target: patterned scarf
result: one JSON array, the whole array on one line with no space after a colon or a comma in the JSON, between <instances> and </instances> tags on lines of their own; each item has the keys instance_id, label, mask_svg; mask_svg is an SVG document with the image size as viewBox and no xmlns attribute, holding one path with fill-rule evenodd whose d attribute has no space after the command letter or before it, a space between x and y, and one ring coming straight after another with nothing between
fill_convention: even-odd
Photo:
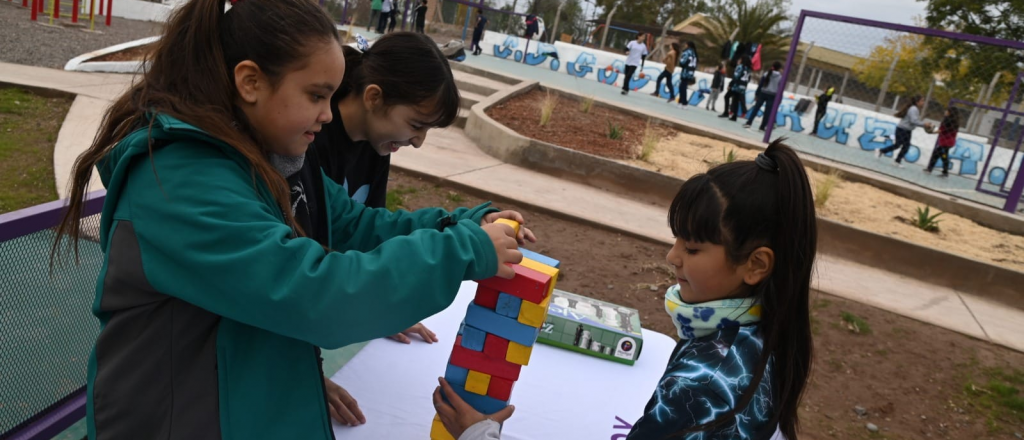
<instances>
[{"instance_id":1,"label":"patterned scarf","mask_svg":"<svg viewBox=\"0 0 1024 440\"><path fill-rule=\"evenodd\" d=\"M722 329L740 326L760 321L761 313L761 307L753 297L738 299L724 299L695 304L690 304L683 301L679 294L679 285L672 285L665 294L665 308L677 329L678 334L681 339L694 339L713 334Z\"/></svg>"}]
</instances>

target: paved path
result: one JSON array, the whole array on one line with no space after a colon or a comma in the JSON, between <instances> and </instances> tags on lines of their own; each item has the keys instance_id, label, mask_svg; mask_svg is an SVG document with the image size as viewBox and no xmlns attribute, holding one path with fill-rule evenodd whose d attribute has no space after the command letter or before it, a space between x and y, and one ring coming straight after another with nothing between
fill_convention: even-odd
<instances>
[{"instance_id":1,"label":"paved path","mask_svg":"<svg viewBox=\"0 0 1024 440\"><path fill-rule=\"evenodd\" d=\"M586 223L598 224L667 244L671 243L671 233L667 225L665 208L640 202L620 195L504 163L484 153L460 129L431 130L423 148L404 150L392 158L392 164L400 169L424 175L495 198L505 198L515 203L548 211ZM987 300L878 269L823 255L819 260L813 287L818 290L867 304L1024 352L1024 310L1009 308ZM131 82L127 76L68 72L0 63L0 82L59 89L79 95L58 136L55 163L70 164L94 136L106 104ZM64 185L70 166L55 167L58 189ZM509 194L505 182L516 182L517 192ZM613 89L611 98L620 97Z\"/></svg>"}]
</instances>

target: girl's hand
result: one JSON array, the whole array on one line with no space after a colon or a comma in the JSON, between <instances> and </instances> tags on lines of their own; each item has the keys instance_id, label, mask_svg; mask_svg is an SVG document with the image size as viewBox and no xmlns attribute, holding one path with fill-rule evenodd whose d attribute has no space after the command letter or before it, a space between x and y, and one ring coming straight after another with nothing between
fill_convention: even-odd
<instances>
[{"instance_id":1,"label":"girl's hand","mask_svg":"<svg viewBox=\"0 0 1024 440\"><path fill-rule=\"evenodd\" d=\"M455 438L459 438L467 428L479 422L488 419L501 423L510 418L515 409L512 405L508 406L500 411L487 416L477 411L463 400L454 391L445 379L439 377L440 386L436 388L433 394L433 402L439 418L449 433ZM450 404L445 402L442 397L442 390L444 397L448 398Z\"/></svg>"},{"instance_id":2,"label":"girl's hand","mask_svg":"<svg viewBox=\"0 0 1024 440\"><path fill-rule=\"evenodd\" d=\"M324 382L326 392L332 418L344 426L356 426L367 423L365 417L359 408L357 402L346 390L329 379L325 377Z\"/></svg>"},{"instance_id":3,"label":"girl's hand","mask_svg":"<svg viewBox=\"0 0 1024 440\"><path fill-rule=\"evenodd\" d=\"M408 336L417 335L425 342L429 344L430 343L439 342L435 333L430 330L421 323L419 323L402 332L388 337L390 339L406 344L410 344L411 340Z\"/></svg>"},{"instance_id":4,"label":"girl's hand","mask_svg":"<svg viewBox=\"0 0 1024 440\"><path fill-rule=\"evenodd\" d=\"M517 264L521 262L523 258L522 253L518 250L518 246L513 228L507 224L493 223L482 225L482 228L488 235L491 240L497 255L498 270L496 276L511 280L515 275L515 270L508 264Z\"/></svg>"},{"instance_id":5,"label":"girl's hand","mask_svg":"<svg viewBox=\"0 0 1024 440\"><path fill-rule=\"evenodd\" d=\"M515 211L500 211L502 212L491 213L484 216L481 223L481 226L492 223L497 220L502 218L514 221L520 224L519 232L516 237L516 239L519 245L524 245L527 240L531 243L536 243L537 240L532 231L525 227L525 220L519 212Z\"/></svg>"}]
</instances>

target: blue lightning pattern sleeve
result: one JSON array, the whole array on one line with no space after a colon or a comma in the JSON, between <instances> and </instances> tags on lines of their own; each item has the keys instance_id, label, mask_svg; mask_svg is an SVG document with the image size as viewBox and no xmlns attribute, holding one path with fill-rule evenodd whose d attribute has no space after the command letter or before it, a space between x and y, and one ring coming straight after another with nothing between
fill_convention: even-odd
<instances>
[{"instance_id":1,"label":"blue lightning pattern sleeve","mask_svg":"<svg viewBox=\"0 0 1024 440\"><path fill-rule=\"evenodd\" d=\"M723 329L713 334L700 338L680 341L671 356L667 368L642 416L634 425L628 436L628 440L658 440L691 427L710 422L734 407L750 384L762 352L763 344L758 324ZM774 432L775 426L767 427L773 413L772 361L767 368L750 403L730 421L709 432L696 432L672 438L689 440L759 439Z\"/></svg>"}]
</instances>

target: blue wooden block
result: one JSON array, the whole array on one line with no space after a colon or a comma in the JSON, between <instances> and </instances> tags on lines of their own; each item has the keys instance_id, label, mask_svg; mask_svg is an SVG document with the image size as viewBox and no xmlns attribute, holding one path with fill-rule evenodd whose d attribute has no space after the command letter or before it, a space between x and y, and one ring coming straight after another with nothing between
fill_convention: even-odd
<instances>
[{"instance_id":1,"label":"blue wooden block","mask_svg":"<svg viewBox=\"0 0 1024 440\"><path fill-rule=\"evenodd\" d=\"M469 371L468 369L448 363L445 373L445 380L451 384L455 388L463 387L466 383Z\"/></svg>"},{"instance_id":2,"label":"blue wooden block","mask_svg":"<svg viewBox=\"0 0 1024 440\"><path fill-rule=\"evenodd\" d=\"M464 323L462 330L461 345L466 348L476 351L483 351L484 345L486 338L486 332L470 325L465 325Z\"/></svg>"},{"instance_id":3,"label":"blue wooden block","mask_svg":"<svg viewBox=\"0 0 1024 440\"><path fill-rule=\"evenodd\" d=\"M504 293L499 293L498 301L495 312L511 318L518 318L519 312L521 308L522 301L520 298Z\"/></svg>"},{"instance_id":4,"label":"blue wooden block","mask_svg":"<svg viewBox=\"0 0 1024 440\"><path fill-rule=\"evenodd\" d=\"M469 305L465 319L466 325L466 329L473 327L525 346L532 346L536 340L538 335L539 329L518 322L516 319L507 317L496 312L471 303Z\"/></svg>"},{"instance_id":5,"label":"blue wooden block","mask_svg":"<svg viewBox=\"0 0 1024 440\"><path fill-rule=\"evenodd\" d=\"M461 321L457 335L461 336L463 334L463 330L465 323Z\"/></svg>"},{"instance_id":6,"label":"blue wooden block","mask_svg":"<svg viewBox=\"0 0 1024 440\"><path fill-rule=\"evenodd\" d=\"M557 269L560 265L560 261L554 259L537 253L521 247L518 250L522 253L525 258L529 258L533 260L552 267Z\"/></svg>"},{"instance_id":7,"label":"blue wooden block","mask_svg":"<svg viewBox=\"0 0 1024 440\"><path fill-rule=\"evenodd\" d=\"M503 409L508 406L508 402L502 401L489 396L481 395L465 390L463 386L453 386L452 387L457 394L472 407L478 411L486 415L495 413ZM446 396L445 401L449 401Z\"/></svg>"}]
</instances>

